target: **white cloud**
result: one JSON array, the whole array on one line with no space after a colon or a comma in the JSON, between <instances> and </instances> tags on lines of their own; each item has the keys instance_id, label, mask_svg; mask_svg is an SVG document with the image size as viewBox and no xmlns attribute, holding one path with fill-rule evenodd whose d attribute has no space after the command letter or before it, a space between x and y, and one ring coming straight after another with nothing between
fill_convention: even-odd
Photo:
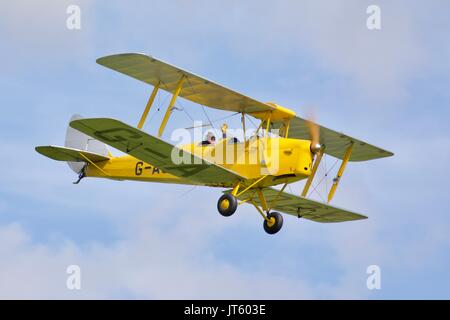
<instances>
[{"instance_id":1,"label":"white cloud","mask_svg":"<svg viewBox=\"0 0 450 320\"><path fill-rule=\"evenodd\" d=\"M201 231L196 235L189 232L190 227L186 220L174 230L162 232L155 224L140 224L140 230L136 230L129 238L106 247L94 244L81 248L69 242L51 246L31 243L24 230L19 225L8 225L0 228L0 239L4 240L0 245L3 263L0 267L0 298L117 298L125 294L130 297L149 298L273 298L294 297L301 298L311 297L312 290L299 281L284 277L281 272L274 274L267 268L258 269L251 273L245 272L226 262L219 262L209 251L201 248L208 246L202 241L208 241L207 233ZM82 291L70 291L65 288L66 275L65 270L69 264L76 264L81 267L82 277Z\"/></svg>"}]
</instances>

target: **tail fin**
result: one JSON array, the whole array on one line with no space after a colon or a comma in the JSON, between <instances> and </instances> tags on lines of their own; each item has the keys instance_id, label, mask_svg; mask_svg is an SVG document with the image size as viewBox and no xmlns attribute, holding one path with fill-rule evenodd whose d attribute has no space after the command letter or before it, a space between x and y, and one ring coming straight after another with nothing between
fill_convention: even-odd
<instances>
[{"instance_id":1,"label":"tail fin","mask_svg":"<svg viewBox=\"0 0 450 320\"><path fill-rule=\"evenodd\" d=\"M112 156L106 144L103 143L73 128L68 125L66 133L65 145L66 147L86 151L107 157L111 157ZM75 173L79 173L82 169L85 163L67 161L69 166ZM76 113L70 119L69 123L74 120L78 120L84 118Z\"/></svg>"},{"instance_id":2,"label":"tail fin","mask_svg":"<svg viewBox=\"0 0 450 320\"><path fill-rule=\"evenodd\" d=\"M79 131L69 126L67 127L65 147L49 145L36 147L35 150L39 153L54 160L61 161L66 161L71 169L76 173L79 174L79 181L84 175L83 169L88 161L91 162L97 162L109 160L112 156L106 144L94 139ZM78 115L73 115L70 121L81 119L83 118Z\"/></svg>"}]
</instances>

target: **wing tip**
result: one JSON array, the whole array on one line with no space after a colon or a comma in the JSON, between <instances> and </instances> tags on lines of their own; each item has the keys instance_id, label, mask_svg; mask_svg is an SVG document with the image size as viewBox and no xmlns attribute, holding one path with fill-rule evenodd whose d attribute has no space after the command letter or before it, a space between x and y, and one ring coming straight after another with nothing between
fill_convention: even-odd
<instances>
[{"instance_id":1,"label":"wing tip","mask_svg":"<svg viewBox=\"0 0 450 320\"><path fill-rule=\"evenodd\" d=\"M39 154L44 154L41 152L45 152L45 150L57 148L61 148L60 146L52 145L39 145L41 146L37 146L34 148L36 152L41 153Z\"/></svg>"},{"instance_id":2,"label":"wing tip","mask_svg":"<svg viewBox=\"0 0 450 320\"><path fill-rule=\"evenodd\" d=\"M42 146L37 146L34 148L36 152L38 152L40 154L45 155L42 152L47 148L51 146L47 145L40 145Z\"/></svg>"},{"instance_id":3,"label":"wing tip","mask_svg":"<svg viewBox=\"0 0 450 320\"><path fill-rule=\"evenodd\" d=\"M49 145L40 145L42 146L37 146L34 148L36 152L50 159L59 161L58 159L53 156L51 152L57 146Z\"/></svg>"},{"instance_id":4,"label":"wing tip","mask_svg":"<svg viewBox=\"0 0 450 320\"><path fill-rule=\"evenodd\" d=\"M152 55L140 52L127 52L123 53L119 53L107 55L100 57L96 59L96 63L103 66L108 67L110 66L106 63L109 59L126 56L139 56L147 58L154 59L154 58Z\"/></svg>"}]
</instances>

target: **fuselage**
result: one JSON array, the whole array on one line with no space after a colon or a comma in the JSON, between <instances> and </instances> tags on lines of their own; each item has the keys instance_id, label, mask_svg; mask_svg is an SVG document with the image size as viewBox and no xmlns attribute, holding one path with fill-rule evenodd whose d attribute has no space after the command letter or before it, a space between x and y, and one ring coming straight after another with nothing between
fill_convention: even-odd
<instances>
[{"instance_id":1,"label":"fuselage","mask_svg":"<svg viewBox=\"0 0 450 320\"><path fill-rule=\"evenodd\" d=\"M218 140L216 144L203 145L199 143L186 144L178 147L196 155L214 164L232 171L249 180L254 180L264 176L259 185L264 186L270 186L285 183L291 183L308 177L311 173L311 165L313 156L310 150L310 140L304 140L274 137L261 138L254 137L244 142L238 142L232 138ZM89 163L85 170L86 177L99 177L120 180L133 180L149 182L188 184L196 185L194 181L181 178L165 172L161 169L149 163L144 162L129 155L113 157L106 161L96 163L96 167Z\"/></svg>"}]
</instances>

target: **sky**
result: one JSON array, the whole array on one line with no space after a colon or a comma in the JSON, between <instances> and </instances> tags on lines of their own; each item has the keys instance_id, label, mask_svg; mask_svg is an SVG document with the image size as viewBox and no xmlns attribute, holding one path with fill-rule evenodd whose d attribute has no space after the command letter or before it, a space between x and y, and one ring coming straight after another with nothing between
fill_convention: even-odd
<instances>
[{"instance_id":1,"label":"sky","mask_svg":"<svg viewBox=\"0 0 450 320\"><path fill-rule=\"evenodd\" d=\"M186 299L450 299L449 255L450 233L449 169L450 157L450 65L449 56L450 4L446 1L381 1L349 0L344 2L314 1L134 1L52 0L0 2L0 57L3 62L0 78L1 133L0 182L0 299L30 299ZM349 164L332 203L369 216L367 220L338 224L321 224L286 216L283 229L273 237L263 231L261 218L251 206L242 206L228 219L217 214L216 205L222 189L94 179L85 179L78 185L71 184L77 178L65 163L51 161L33 151L36 145L63 144L67 122L75 112L87 117L111 117L136 125L152 87L98 65L94 61L103 55L142 51L262 101L272 101L294 110L300 117L314 108L319 123L395 152L395 157ZM192 126L189 116L206 121L202 108L181 99L177 103L186 110L172 115L163 138L169 141L171 130ZM144 130L155 134L169 98L159 93ZM378 5L381 10L381 30L369 30L366 25L368 5ZM66 285L69 265L79 265L81 272L81 290L69 290ZM367 267L377 264L381 273L381 289L367 289ZM81 29L67 29L68 6L77 5L81 11ZM319 170L322 175L336 160L328 157ZM208 109L210 119L219 119L229 114ZM288 187L287 192L300 194L302 182ZM312 194L319 201L330 184L317 187L322 195ZM238 126L238 119L229 118L229 124Z\"/></svg>"}]
</instances>

